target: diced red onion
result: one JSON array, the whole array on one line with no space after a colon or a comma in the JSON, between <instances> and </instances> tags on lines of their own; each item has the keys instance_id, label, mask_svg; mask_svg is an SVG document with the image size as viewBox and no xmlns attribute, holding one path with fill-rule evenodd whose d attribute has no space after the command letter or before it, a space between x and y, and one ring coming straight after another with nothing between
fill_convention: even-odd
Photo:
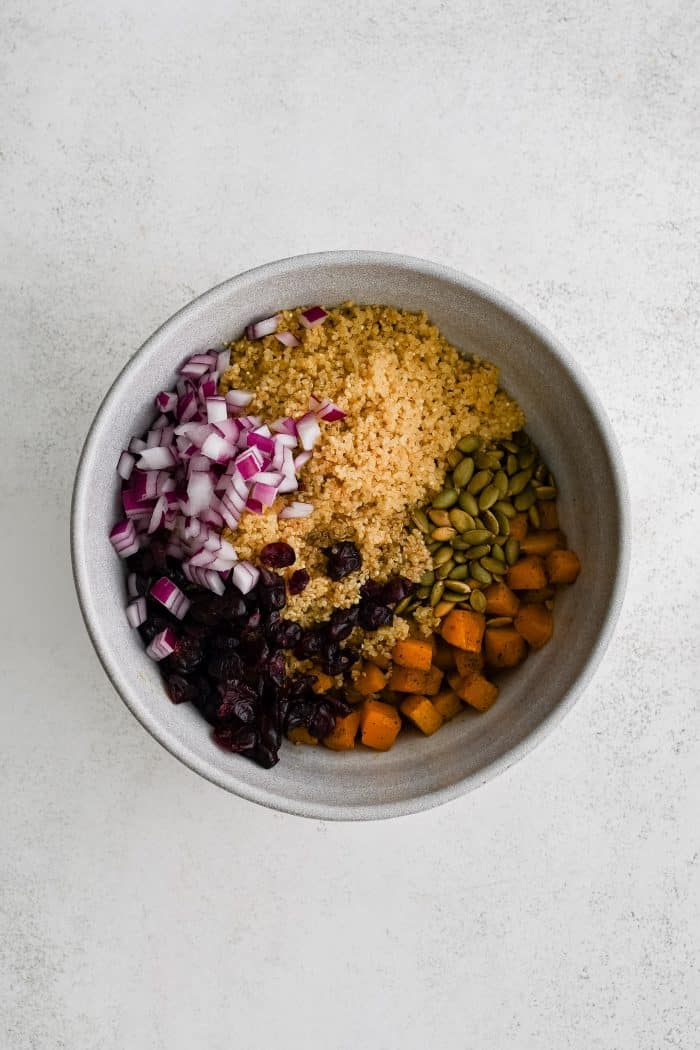
<instances>
[{"instance_id":1,"label":"diced red onion","mask_svg":"<svg viewBox=\"0 0 700 1050\"><path fill-rule=\"evenodd\" d=\"M214 482L211 474L203 471L195 471L189 476L187 487L187 493L188 511L190 516L197 516L210 505L214 490Z\"/></svg>"},{"instance_id":2,"label":"diced red onion","mask_svg":"<svg viewBox=\"0 0 700 1050\"><path fill-rule=\"evenodd\" d=\"M127 575L127 592L128 596L134 598L139 597L137 575L134 571Z\"/></svg>"},{"instance_id":3,"label":"diced red onion","mask_svg":"<svg viewBox=\"0 0 700 1050\"><path fill-rule=\"evenodd\" d=\"M259 471L251 480L252 483L260 483L277 488L281 482L283 477L282 473L278 471Z\"/></svg>"},{"instance_id":4,"label":"diced red onion","mask_svg":"<svg viewBox=\"0 0 700 1050\"><path fill-rule=\"evenodd\" d=\"M179 399L176 413L177 419L182 423L186 423L192 420L197 414L198 409L196 395L191 392L187 392Z\"/></svg>"},{"instance_id":5,"label":"diced red onion","mask_svg":"<svg viewBox=\"0 0 700 1050\"><path fill-rule=\"evenodd\" d=\"M317 418L326 422L333 422L345 418L346 413L331 401L325 398L316 411Z\"/></svg>"},{"instance_id":6,"label":"diced red onion","mask_svg":"<svg viewBox=\"0 0 700 1050\"><path fill-rule=\"evenodd\" d=\"M248 447L254 447L259 449L270 457L274 452L274 440L269 436L259 432L259 430L247 432L247 443Z\"/></svg>"},{"instance_id":7,"label":"diced red onion","mask_svg":"<svg viewBox=\"0 0 700 1050\"><path fill-rule=\"evenodd\" d=\"M251 403L254 397L254 394L246 391L234 389L230 389L225 395L225 399L230 406L234 408L245 408Z\"/></svg>"},{"instance_id":8,"label":"diced red onion","mask_svg":"<svg viewBox=\"0 0 700 1050\"><path fill-rule=\"evenodd\" d=\"M248 594L257 584L259 577L259 572L249 561L240 561L233 567L231 575L232 582L243 595Z\"/></svg>"},{"instance_id":9,"label":"diced red onion","mask_svg":"<svg viewBox=\"0 0 700 1050\"><path fill-rule=\"evenodd\" d=\"M131 627L136 628L145 622L147 615L147 606L145 597L138 597L136 600L127 605L126 612L127 619Z\"/></svg>"},{"instance_id":10,"label":"diced red onion","mask_svg":"<svg viewBox=\"0 0 700 1050\"><path fill-rule=\"evenodd\" d=\"M278 518L283 519L305 518L313 513L313 505L307 503L296 501L292 501L278 513Z\"/></svg>"},{"instance_id":11,"label":"diced red onion","mask_svg":"<svg viewBox=\"0 0 700 1050\"><path fill-rule=\"evenodd\" d=\"M313 328L323 323L328 316L328 312L319 306L314 306L301 313L300 320L302 325L307 328Z\"/></svg>"},{"instance_id":12,"label":"diced red onion","mask_svg":"<svg viewBox=\"0 0 700 1050\"><path fill-rule=\"evenodd\" d=\"M150 588L150 595L161 604L178 619L183 619L190 606L191 602L174 582L164 576L156 581Z\"/></svg>"},{"instance_id":13,"label":"diced red onion","mask_svg":"<svg viewBox=\"0 0 700 1050\"><path fill-rule=\"evenodd\" d=\"M179 374L187 377L198 378L202 377L209 369L209 365L203 362L199 363L190 360L179 369Z\"/></svg>"},{"instance_id":14,"label":"diced red onion","mask_svg":"<svg viewBox=\"0 0 700 1050\"><path fill-rule=\"evenodd\" d=\"M294 468L297 474L298 474L303 467L309 462L313 454L310 450L301 452L294 458Z\"/></svg>"},{"instance_id":15,"label":"diced red onion","mask_svg":"<svg viewBox=\"0 0 700 1050\"><path fill-rule=\"evenodd\" d=\"M287 347L295 347L300 345L300 342L292 332L288 331L284 331L276 333L275 337L281 344Z\"/></svg>"},{"instance_id":16,"label":"diced red onion","mask_svg":"<svg viewBox=\"0 0 700 1050\"><path fill-rule=\"evenodd\" d=\"M161 391L155 398L155 403L162 413L171 413L176 410L178 402L178 395L174 392Z\"/></svg>"},{"instance_id":17,"label":"diced red onion","mask_svg":"<svg viewBox=\"0 0 700 1050\"><path fill-rule=\"evenodd\" d=\"M137 463L138 470L154 470L167 468L175 466L177 461L175 453L171 447L155 446L143 450Z\"/></svg>"},{"instance_id":18,"label":"diced red onion","mask_svg":"<svg viewBox=\"0 0 700 1050\"><path fill-rule=\"evenodd\" d=\"M219 595L223 595L225 587L223 579L217 571L199 567L191 566L189 562L184 562L182 567L185 575L192 582L206 588Z\"/></svg>"},{"instance_id":19,"label":"diced red onion","mask_svg":"<svg viewBox=\"0 0 700 1050\"><path fill-rule=\"evenodd\" d=\"M128 481L130 478L136 462L135 456L131 453L127 451L123 451L120 456L117 466L117 472L123 480Z\"/></svg>"},{"instance_id":20,"label":"diced red onion","mask_svg":"<svg viewBox=\"0 0 700 1050\"><path fill-rule=\"evenodd\" d=\"M248 502L249 507L252 501L257 501L265 507L271 507L277 496L277 486L258 482L253 484Z\"/></svg>"},{"instance_id":21,"label":"diced red onion","mask_svg":"<svg viewBox=\"0 0 700 1050\"><path fill-rule=\"evenodd\" d=\"M148 656L155 661L160 661L175 652L177 647L177 639L171 628L167 628L154 637L146 650Z\"/></svg>"},{"instance_id":22,"label":"diced red onion","mask_svg":"<svg viewBox=\"0 0 700 1050\"><path fill-rule=\"evenodd\" d=\"M316 415L312 412L308 412L296 422L297 432L302 449L309 452L315 445L321 434L320 427Z\"/></svg>"},{"instance_id":23,"label":"diced red onion","mask_svg":"<svg viewBox=\"0 0 700 1050\"><path fill-rule=\"evenodd\" d=\"M295 438L297 437L296 425L295 420L291 417L286 417L279 419L270 424L270 428L273 432L281 434L286 434Z\"/></svg>"},{"instance_id":24,"label":"diced red onion","mask_svg":"<svg viewBox=\"0 0 700 1050\"><path fill-rule=\"evenodd\" d=\"M230 350L226 349L217 353L216 371L218 377L230 367Z\"/></svg>"},{"instance_id":25,"label":"diced red onion","mask_svg":"<svg viewBox=\"0 0 700 1050\"><path fill-rule=\"evenodd\" d=\"M246 503L246 510L252 513L259 515L263 513L263 505L261 501L255 498L251 495L248 499Z\"/></svg>"},{"instance_id":26,"label":"diced red onion","mask_svg":"<svg viewBox=\"0 0 700 1050\"><path fill-rule=\"evenodd\" d=\"M217 356L217 351L213 350L193 355L188 359L188 363L193 364L206 364L207 370L211 370L216 364Z\"/></svg>"},{"instance_id":27,"label":"diced red onion","mask_svg":"<svg viewBox=\"0 0 700 1050\"><path fill-rule=\"evenodd\" d=\"M110 533L110 541L120 558L127 558L138 551L139 547L139 542L133 522L127 519L118 523L112 529Z\"/></svg>"},{"instance_id":28,"label":"diced red onion","mask_svg":"<svg viewBox=\"0 0 700 1050\"><path fill-rule=\"evenodd\" d=\"M151 534L158 530L164 523L166 508L167 506L165 496L160 496L157 500L153 509L150 521L148 527L148 533Z\"/></svg>"},{"instance_id":29,"label":"diced red onion","mask_svg":"<svg viewBox=\"0 0 700 1050\"><path fill-rule=\"evenodd\" d=\"M219 435L215 433L211 433L206 439L202 446L202 453L207 456L216 463L224 464L234 455L236 450L234 446Z\"/></svg>"},{"instance_id":30,"label":"diced red onion","mask_svg":"<svg viewBox=\"0 0 700 1050\"><path fill-rule=\"evenodd\" d=\"M125 514L128 519L133 520L145 518L150 518L152 511L152 501L140 500L132 491L126 490L122 490L122 503Z\"/></svg>"},{"instance_id":31,"label":"diced red onion","mask_svg":"<svg viewBox=\"0 0 700 1050\"><path fill-rule=\"evenodd\" d=\"M208 398L217 396L217 383L215 378L209 376L205 376L200 383L199 388L200 397L206 400Z\"/></svg>"},{"instance_id":32,"label":"diced red onion","mask_svg":"<svg viewBox=\"0 0 700 1050\"><path fill-rule=\"evenodd\" d=\"M128 451L131 453L138 454L146 448L146 442L139 437L133 436L129 442Z\"/></svg>"},{"instance_id":33,"label":"diced red onion","mask_svg":"<svg viewBox=\"0 0 700 1050\"><path fill-rule=\"evenodd\" d=\"M262 468L262 458L257 448L250 448L238 455L235 460L235 464L241 476L246 480L250 478Z\"/></svg>"},{"instance_id":34,"label":"diced red onion","mask_svg":"<svg viewBox=\"0 0 700 1050\"><path fill-rule=\"evenodd\" d=\"M240 435L241 429L237 420L230 418L225 419L214 423L215 431L232 444L236 444Z\"/></svg>"},{"instance_id":35,"label":"diced red onion","mask_svg":"<svg viewBox=\"0 0 700 1050\"><path fill-rule=\"evenodd\" d=\"M256 340L272 334L276 331L278 323L278 318L275 314L275 316L264 319L247 326L245 330L246 337L250 340Z\"/></svg>"}]
</instances>

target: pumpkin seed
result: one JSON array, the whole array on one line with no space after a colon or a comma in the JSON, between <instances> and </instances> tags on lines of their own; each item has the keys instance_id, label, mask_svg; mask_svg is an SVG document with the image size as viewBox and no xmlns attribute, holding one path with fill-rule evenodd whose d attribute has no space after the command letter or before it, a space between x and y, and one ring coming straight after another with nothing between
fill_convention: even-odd
<instances>
[{"instance_id":1,"label":"pumpkin seed","mask_svg":"<svg viewBox=\"0 0 700 1050\"><path fill-rule=\"evenodd\" d=\"M441 600L445 587L444 581L438 580L433 586L430 592L429 605L434 606Z\"/></svg>"},{"instance_id":2,"label":"pumpkin seed","mask_svg":"<svg viewBox=\"0 0 700 1050\"><path fill-rule=\"evenodd\" d=\"M474 611L481 613L485 612L487 602L485 597L480 590L475 590L470 594L469 603Z\"/></svg>"},{"instance_id":3,"label":"pumpkin seed","mask_svg":"<svg viewBox=\"0 0 700 1050\"><path fill-rule=\"evenodd\" d=\"M449 574L449 578L453 580L465 580L468 575L468 566L465 564L455 564Z\"/></svg>"},{"instance_id":4,"label":"pumpkin seed","mask_svg":"<svg viewBox=\"0 0 700 1050\"><path fill-rule=\"evenodd\" d=\"M455 566L453 559L451 559L435 569L435 578L441 580L447 578L452 570Z\"/></svg>"},{"instance_id":5,"label":"pumpkin seed","mask_svg":"<svg viewBox=\"0 0 700 1050\"><path fill-rule=\"evenodd\" d=\"M472 588L465 582L460 580L446 579L445 584L447 590L462 594L469 594Z\"/></svg>"},{"instance_id":6,"label":"pumpkin seed","mask_svg":"<svg viewBox=\"0 0 700 1050\"><path fill-rule=\"evenodd\" d=\"M415 592L417 596L422 599L427 598L430 593L430 587L424 586L419 586Z\"/></svg>"},{"instance_id":7,"label":"pumpkin seed","mask_svg":"<svg viewBox=\"0 0 700 1050\"><path fill-rule=\"evenodd\" d=\"M463 551L458 551L456 549L454 554L453 559L457 565L465 564L468 559L466 555Z\"/></svg>"},{"instance_id":8,"label":"pumpkin seed","mask_svg":"<svg viewBox=\"0 0 700 1050\"><path fill-rule=\"evenodd\" d=\"M451 541L451 545L453 550L457 551L462 552L469 550L472 545L467 541L465 541L460 535Z\"/></svg>"},{"instance_id":9,"label":"pumpkin seed","mask_svg":"<svg viewBox=\"0 0 700 1050\"><path fill-rule=\"evenodd\" d=\"M526 450L519 455L519 463L521 470L524 470L532 467L536 457L534 451L530 450Z\"/></svg>"},{"instance_id":10,"label":"pumpkin seed","mask_svg":"<svg viewBox=\"0 0 700 1050\"><path fill-rule=\"evenodd\" d=\"M411 517L414 523L423 534L429 534L431 526L427 516L424 511L420 509L416 509L411 513Z\"/></svg>"},{"instance_id":11,"label":"pumpkin seed","mask_svg":"<svg viewBox=\"0 0 700 1050\"><path fill-rule=\"evenodd\" d=\"M470 586L472 590L480 589L483 585L482 582L472 577L468 577L466 581Z\"/></svg>"},{"instance_id":12,"label":"pumpkin seed","mask_svg":"<svg viewBox=\"0 0 700 1050\"><path fill-rule=\"evenodd\" d=\"M519 541L513 538L509 538L506 543L504 549L506 563L510 566L515 564L519 557L520 547Z\"/></svg>"},{"instance_id":13,"label":"pumpkin seed","mask_svg":"<svg viewBox=\"0 0 700 1050\"><path fill-rule=\"evenodd\" d=\"M459 450L455 449L448 453L446 459L449 467L452 470L462 461L463 457L462 453Z\"/></svg>"},{"instance_id":14,"label":"pumpkin seed","mask_svg":"<svg viewBox=\"0 0 700 1050\"><path fill-rule=\"evenodd\" d=\"M502 547L494 544L491 550L491 557L497 561L505 564L505 554Z\"/></svg>"},{"instance_id":15,"label":"pumpkin seed","mask_svg":"<svg viewBox=\"0 0 700 1050\"><path fill-rule=\"evenodd\" d=\"M519 468L519 464L517 456L512 453L508 455L506 462L506 471L508 476L511 476L517 472Z\"/></svg>"},{"instance_id":16,"label":"pumpkin seed","mask_svg":"<svg viewBox=\"0 0 700 1050\"><path fill-rule=\"evenodd\" d=\"M478 514L478 504L476 499L469 491L464 491L460 494L458 502L461 509L473 516Z\"/></svg>"},{"instance_id":17,"label":"pumpkin seed","mask_svg":"<svg viewBox=\"0 0 700 1050\"><path fill-rule=\"evenodd\" d=\"M475 529L480 529L482 530L487 528L482 517L480 515L474 518L475 525Z\"/></svg>"},{"instance_id":18,"label":"pumpkin seed","mask_svg":"<svg viewBox=\"0 0 700 1050\"><path fill-rule=\"evenodd\" d=\"M442 600L436 604L433 610L436 616L440 619L447 615L447 613L451 611L453 607L452 603Z\"/></svg>"},{"instance_id":19,"label":"pumpkin seed","mask_svg":"<svg viewBox=\"0 0 700 1050\"><path fill-rule=\"evenodd\" d=\"M467 455L476 451L481 446L481 439L475 435L469 435L461 438L457 445L457 449Z\"/></svg>"},{"instance_id":20,"label":"pumpkin seed","mask_svg":"<svg viewBox=\"0 0 700 1050\"><path fill-rule=\"evenodd\" d=\"M511 625L513 621L511 617L503 616L501 617L494 617L488 620L486 626L489 628L499 628Z\"/></svg>"},{"instance_id":21,"label":"pumpkin seed","mask_svg":"<svg viewBox=\"0 0 700 1050\"><path fill-rule=\"evenodd\" d=\"M532 474L531 470L521 470L511 477L510 482L510 495L515 496L522 492L531 480Z\"/></svg>"},{"instance_id":22,"label":"pumpkin seed","mask_svg":"<svg viewBox=\"0 0 700 1050\"><path fill-rule=\"evenodd\" d=\"M431 541L426 544L428 551L432 554L438 550L441 545L438 541Z\"/></svg>"},{"instance_id":23,"label":"pumpkin seed","mask_svg":"<svg viewBox=\"0 0 700 1050\"><path fill-rule=\"evenodd\" d=\"M500 535L494 537L493 541L493 545L504 546L508 537L504 534Z\"/></svg>"},{"instance_id":24,"label":"pumpkin seed","mask_svg":"<svg viewBox=\"0 0 700 1050\"><path fill-rule=\"evenodd\" d=\"M512 504L506 500L500 500L494 505L493 510L498 511L503 514L509 519L515 517L516 513L515 509Z\"/></svg>"},{"instance_id":25,"label":"pumpkin seed","mask_svg":"<svg viewBox=\"0 0 700 1050\"><path fill-rule=\"evenodd\" d=\"M510 523L509 518L494 506L491 513L497 523L499 533L506 536L510 533Z\"/></svg>"},{"instance_id":26,"label":"pumpkin seed","mask_svg":"<svg viewBox=\"0 0 700 1050\"><path fill-rule=\"evenodd\" d=\"M409 595L397 603L397 604L394 608L394 614L399 615L407 610L411 604L413 600L413 596Z\"/></svg>"},{"instance_id":27,"label":"pumpkin seed","mask_svg":"<svg viewBox=\"0 0 700 1050\"><path fill-rule=\"evenodd\" d=\"M483 469L498 470L503 453L496 451L480 451L474 458L476 465L479 469Z\"/></svg>"},{"instance_id":28,"label":"pumpkin seed","mask_svg":"<svg viewBox=\"0 0 700 1050\"><path fill-rule=\"evenodd\" d=\"M459 493L454 488L445 488L433 499L432 506L441 509L450 508L457 502Z\"/></svg>"},{"instance_id":29,"label":"pumpkin seed","mask_svg":"<svg viewBox=\"0 0 700 1050\"><path fill-rule=\"evenodd\" d=\"M479 497L479 506L480 510L485 510L489 508L498 501L500 494L498 488L493 483L486 486L482 491Z\"/></svg>"},{"instance_id":30,"label":"pumpkin seed","mask_svg":"<svg viewBox=\"0 0 700 1050\"><path fill-rule=\"evenodd\" d=\"M467 490L474 495L478 495L491 481L493 476L491 470L479 470L472 478L467 486Z\"/></svg>"},{"instance_id":31,"label":"pumpkin seed","mask_svg":"<svg viewBox=\"0 0 700 1050\"><path fill-rule=\"evenodd\" d=\"M440 545L440 547L433 556L433 563L436 568L452 559L452 551L448 545Z\"/></svg>"},{"instance_id":32,"label":"pumpkin seed","mask_svg":"<svg viewBox=\"0 0 700 1050\"><path fill-rule=\"evenodd\" d=\"M450 526L443 526L433 529L431 534L432 538L441 542L446 542L454 538L457 534L457 530Z\"/></svg>"},{"instance_id":33,"label":"pumpkin seed","mask_svg":"<svg viewBox=\"0 0 700 1050\"><path fill-rule=\"evenodd\" d=\"M501 469L495 473L493 481L494 486L498 489L499 497L501 499L505 498L509 485L507 473Z\"/></svg>"},{"instance_id":34,"label":"pumpkin seed","mask_svg":"<svg viewBox=\"0 0 700 1050\"><path fill-rule=\"evenodd\" d=\"M528 510L528 517L531 524L535 529L540 529L541 520L540 513L535 503Z\"/></svg>"},{"instance_id":35,"label":"pumpkin seed","mask_svg":"<svg viewBox=\"0 0 700 1050\"><path fill-rule=\"evenodd\" d=\"M449 526L450 522L449 516L447 510L441 509L430 509L427 513L428 517L433 524L438 527Z\"/></svg>"},{"instance_id":36,"label":"pumpkin seed","mask_svg":"<svg viewBox=\"0 0 700 1050\"><path fill-rule=\"evenodd\" d=\"M501 444L509 453L513 454L517 454L519 451L519 447L513 441L507 440L502 440Z\"/></svg>"},{"instance_id":37,"label":"pumpkin seed","mask_svg":"<svg viewBox=\"0 0 700 1050\"><path fill-rule=\"evenodd\" d=\"M506 570L505 564L491 556L484 556L479 559L479 564L488 572L499 575L503 574Z\"/></svg>"},{"instance_id":38,"label":"pumpkin seed","mask_svg":"<svg viewBox=\"0 0 700 1050\"><path fill-rule=\"evenodd\" d=\"M548 471L546 466L544 463L540 463L535 471L534 475L537 480L542 483L547 480Z\"/></svg>"},{"instance_id":39,"label":"pumpkin seed","mask_svg":"<svg viewBox=\"0 0 700 1050\"><path fill-rule=\"evenodd\" d=\"M521 512L527 511L535 502L536 498L534 489L529 486L513 498L515 509Z\"/></svg>"},{"instance_id":40,"label":"pumpkin seed","mask_svg":"<svg viewBox=\"0 0 700 1050\"><path fill-rule=\"evenodd\" d=\"M430 570L426 570L421 576L419 582L420 586L432 586L434 579L434 573Z\"/></svg>"},{"instance_id":41,"label":"pumpkin seed","mask_svg":"<svg viewBox=\"0 0 700 1050\"><path fill-rule=\"evenodd\" d=\"M465 487L471 479L474 473L475 467L474 460L470 457L465 457L453 471L453 482L456 487L461 489Z\"/></svg>"},{"instance_id":42,"label":"pumpkin seed","mask_svg":"<svg viewBox=\"0 0 700 1050\"><path fill-rule=\"evenodd\" d=\"M469 529L474 528L474 520L472 516L458 507L449 510L449 519L451 524L457 531L461 533Z\"/></svg>"},{"instance_id":43,"label":"pumpkin seed","mask_svg":"<svg viewBox=\"0 0 700 1050\"><path fill-rule=\"evenodd\" d=\"M484 543L491 538L491 534L485 529L474 529L465 531L460 538L471 546Z\"/></svg>"},{"instance_id":44,"label":"pumpkin seed","mask_svg":"<svg viewBox=\"0 0 700 1050\"><path fill-rule=\"evenodd\" d=\"M489 554L491 550L491 546L488 544L483 544L481 545L474 546L469 549L467 556L469 560L477 560L484 556Z\"/></svg>"},{"instance_id":45,"label":"pumpkin seed","mask_svg":"<svg viewBox=\"0 0 700 1050\"><path fill-rule=\"evenodd\" d=\"M487 585L492 582L492 575L479 561L471 561L469 567L471 576L482 584Z\"/></svg>"},{"instance_id":46,"label":"pumpkin seed","mask_svg":"<svg viewBox=\"0 0 700 1050\"><path fill-rule=\"evenodd\" d=\"M466 596L460 592L455 591L445 590L442 601L448 602L452 604L459 602L463 602Z\"/></svg>"},{"instance_id":47,"label":"pumpkin seed","mask_svg":"<svg viewBox=\"0 0 700 1050\"><path fill-rule=\"evenodd\" d=\"M541 485L539 486L535 486L535 492L538 500L547 501L556 499L557 491L554 486L547 486Z\"/></svg>"},{"instance_id":48,"label":"pumpkin seed","mask_svg":"<svg viewBox=\"0 0 700 1050\"><path fill-rule=\"evenodd\" d=\"M487 509L487 510L482 511L481 519L483 524L492 534L496 535L500 530L499 522L498 519L492 511Z\"/></svg>"}]
</instances>

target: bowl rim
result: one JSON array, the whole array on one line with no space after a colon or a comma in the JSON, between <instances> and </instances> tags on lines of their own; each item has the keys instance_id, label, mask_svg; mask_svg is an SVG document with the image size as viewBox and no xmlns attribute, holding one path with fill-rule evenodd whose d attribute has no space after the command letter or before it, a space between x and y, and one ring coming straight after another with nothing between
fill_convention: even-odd
<instances>
[{"instance_id":1,"label":"bowl rim","mask_svg":"<svg viewBox=\"0 0 700 1050\"><path fill-rule=\"evenodd\" d=\"M291 256L251 268L223 281L191 300L160 325L138 348L113 380L91 423L80 454L72 496L70 516L70 542L72 569L80 610L91 641L108 679L126 706L153 738L195 773L240 797L274 810L313 819L362 821L403 816L441 805L485 784L522 759L544 740L572 708L598 668L610 641L622 607L629 569L630 553L629 530L630 525L629 494L621 450L602 403L582 369L547 327L506 296L486 284L451 267L409 255L388 252L355 250L332 250ZM113 404L118 402L122 382L151 345L168 337L169 331L216 299L224 288L289 272L290 267L388 265L423 276L447 280L457 284L511 316L547 347L574 383L596 423L610 466L619 525L619 554L610 600L598 635L576 680L534 729L480 769L447 786L428 791L402 801L336 805L287 798L271 789L254 787L239 778L223 777L213 765L191 752L187 746L169 736L133 694L100 631L90 597L83 524L88 510L88 469L93 442Z\"/></svg>"}]
</instances>

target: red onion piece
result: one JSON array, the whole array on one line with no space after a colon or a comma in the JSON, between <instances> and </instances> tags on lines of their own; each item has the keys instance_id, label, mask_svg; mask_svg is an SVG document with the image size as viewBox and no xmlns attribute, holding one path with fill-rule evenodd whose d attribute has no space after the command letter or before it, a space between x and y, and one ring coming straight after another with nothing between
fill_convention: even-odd
<instances>
[{"instance_id":1,"label":"red onion piece","mask_svg":"<svg viewBox=\"0 0 700 1050\"><path fill-rule=\"evenodd\" d=\"M270 429L274 432L280 434L285 434L297 438L296 424L294 419L290 417L286 417L277 420L270 424Z\"/></svg>"},{"instance_id":2,"label":"red onion piece","mask_svg":"<svg viewBox=\"0 0 700 1050\"><path fill-rule=\"evenodd\" d=\"M253 501L257 501L264 507L271 507L277 496L277 486L264 483L255 482L251 490L251 494L248 501L248 506Z\"/></svg>"},{"instance_id":3,"label":"red onion piece","mask_svg":"<svg viewBox=\"0 0 700 1050\"><path fill-rule=\"evenodd\" d=\"M225 589L224 582L219 573L213 570L191 566L189 562L183 562L183 571L186 577L194 583L206 588L219 595L223 594Z\"/></svg>"},{"instance_id":4,"label":"red onion piece","mask_svg":"<svg viewBox=\"0 0 700 1050\"><path fill-rule=\"evenodd\" d=\"M144 450L146 447L146 442L140 438L133 436L129 443L128 450L130 453L137 454Z\"/></svg>"},{"instance_id":5,"label":"red onion piece","mask_svg":"<svg viewBox=\"0 0 700 1050\"><path fill-rule=\"evenodd\" d=\"M262 338L275 332L278 324L278 318L275 314L275 316L264 319L247 326L245 330L246 337L252 341Z\"/></svg>"},{"instance_id":6,"label":"red onion piece","mask_svg":"<svg viewBox=\"0 0 700 1050\"><path fill-rule=\"evenodd\" d=\"M233 389L231 389L226 393L225 398L228 404L234 408L245 408L252 402L254 395L246 391Z\"/></svg>"},{"instance_id":7,"label":"red onion piece","mask_svg":"<svg viewBox=\"0 0 700 1050\"><path fill-rule=\"evenodd\" d=\"M175 466L177 461L175 453L171 447L155 446L143 450L137 463L138 469L144 471L162 469Z\"/></svg>"},{"instance_id":8,"label":"red onion piece","mask_svg":"<svg viewBox=\"0 0 700 1050\"><path fill-rule=\"evenodd\" d=\"M286 331L276 333L275 337L281 344L287 347L296 347L300 345L300 342L292 332Z\"/></svg>"},{"instance_id":9,"label":"red onion piece","mask_svg":"<svg viewBox=\"0 0 700 1050\"><path fill-rule=\"evenodd\" d=\"M215 433L211 433L206 439L201 447L202 453L218 464L225 464L235 454L236 450L234 446L219 435Z\"/></svg>"},{"instance_id":10,"label":"red onion piece","mask_svg":"<svg viewBox=\"0 0 700 1050\"><path fill-rule=\"evenodd\" d=\"M178 403L178 395L174 392L161 391L155 398L155 403L162 413L172 413L176 410Z\"/></svg>"},{"instance_id":11,"label":"red onion piece","mask_svg":"<svg viewBox=\"0 0 700 1050\"><path fill-rule=\"evenodd\" d=\"M199 363L188 360L179 370L179 374L188 377L199 378L205 374L209 369L209 365L205 363Z\"/></svg>"},{"instance_id":12,"label":"red onion piece","mask_svg":"<svg viewBox=\"0 0 700 1050\"><path fill-rule=\"evenodd\" d=\"M259 578L259 572L249 561L240 561L233 567L231 575L232 582L244 595L249 593L253 589L257 583Z\"/></svg>"},{"instance_id":13,"label":"red onion piece","mask_svg":"<svg viewBox=\"0 0 700 1050\"><path fill-rule=\"evenodd\" d=\"M331 401L328 399L324 399L316 410L316 414L319 420L323 420L326 422L334 422L345 418L346 413Z\"/></svg>"},{"instance_id":14,"label":"red onion piece","mask_svg":"<svg viewBox=\"0 0 700 1050\"><path fill-rule=\"evenodd\" d=\"M309 452L315 445L321 434L320 428L317 417L313 412L309 412L296 421L296 426L297 432L302 449Z\"/></svg>"},{"instance_id":15,"label":"red onion piece","mask_svg":"<svg viewBox=\"0 0 700 1050\"><path fill-rule=\"evenodd\" d=\"M323 323L328 316L328 312L319 306L314 306L301 313L300 320L303 326L310 329Z\"/></svg>"},{"instance_id":16,"label":"red onion piece","mask_svg":"<svg viewBox=\"0 0 700 1050\"><path fill-rule=\"evenodd\" d=\"M120 456L117 466L117 472L123 480L128 481L130 478L136 462L135 456L131 453L127 451L123 451Z\"/></svg>"},{"instance_id":17,"label":"red onion piece","mask_svg":"<svg viewBox=\"0 0 700 1050\"><path fill-rule=\"evenodd\" d=\"M132 628L136 628L145 622L147 615L147 606L145 597L139 597L128 605L126 611L127 620Z\"/></svg>"},{"instance_id":18,"label":"red onion piece","mask_svg":"<svg viewBox=\"0 0 700 1050\"><path fill-rule=\"evenodd\" d=\"M149 657L155 661L159 661L176 651L177 645L177 639L171 628L167 628L155 636L155 637L147 648L146 651Z\"/></svg>"},{"instance_id":19,"label":"red onion piece","mask_svg":"<svg viewBox=\"0 0 700 1050\"><path fill-rule=\"evenodd\" d=\"M296 501L292 501L278 513L278 518L283 519L290 519L307 517L313 513L313 505L307 503Z\"/></svg>"},{"instance_id":20,"label":"red onion piece","mask_svg":"<svg viewBox=\"0 0 700 1050\"><path fill-rule=\"evenodd\" d=\"M178 619L182 619L189 609L191 603L187 597L173 581L164 576L156 581L150 588L150 595L161 604Z\"/></svg>"},{"instance_id":21,"label":"red onion piece","mask_svg":"<svg viewBox=\"0 0 700 1050\"><path fill-rule=\"evenodd\" d=\"M256 448L250 448L236 457L235 462L236 468L243 479L248 480L262 468L262 457Z\"/></svg>"},{"instance_id":22,"label":"red onion piece","mask_svg":"<svg viewBox=\"0 0 700 1050\"><path fill-rule=\"evenodd\" d=\"M110 541L120 558L127 558L138 551L139 547L139 542L133 522L130 520L124 520L115 525L110 533Z\"/></svg>"}]
</instances>

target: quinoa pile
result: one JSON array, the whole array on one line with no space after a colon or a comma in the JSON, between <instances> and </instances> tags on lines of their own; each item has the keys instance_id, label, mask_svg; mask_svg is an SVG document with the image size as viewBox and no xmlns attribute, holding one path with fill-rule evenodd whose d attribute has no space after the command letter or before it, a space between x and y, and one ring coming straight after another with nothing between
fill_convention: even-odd
<instances>
[{"instance_id":1,"label":"quinoa pile","mask_svg":"<svg viewBox=\"0 0 700 1050\"><path fill-rule=\"evenodd\" d=\"M409 510L425 503L443 486L445 457L461 437L474 432L491 439L506 438L525 424L520 406L498 388L499 370L488 361L464 359L423 312L412 313L385 306L362 306L349 302L331 310L323 325L306 330L299 321L301 308L280 313L278 331L291 330L300 341L299 347L283 347L274 335L253 342L243 338L231 345L231 367L221 376L221 393L231 388L247 389L256 395L249 410L270 418L304 413L311 393L331 399L348 413L344 421L321 425L322 433L309 464L302 469L299 493L280 498L265 515L244 514L236 533L223 530L242 558L254 560L265 543L283 540L297 552L294 569L305 567L312 579L302 594L289 597L286 615L304 625L327 618L334 609L350 606L359 599L359 587L366 579L383 580L398 573L416 581L432 563L421 534L411 525ZM363 556L362 571L335 583L326 576L323 548L342 540L353 540ZM389 651L394 642L412 629L408 621L397 616L394 625L362 638L361 648L366 657ZM277 510L293 497L315 505L309 518L278 521ZM434 625L431 611L420 609L414 625L425 633Z\"/></svg>"}]
</instances>

